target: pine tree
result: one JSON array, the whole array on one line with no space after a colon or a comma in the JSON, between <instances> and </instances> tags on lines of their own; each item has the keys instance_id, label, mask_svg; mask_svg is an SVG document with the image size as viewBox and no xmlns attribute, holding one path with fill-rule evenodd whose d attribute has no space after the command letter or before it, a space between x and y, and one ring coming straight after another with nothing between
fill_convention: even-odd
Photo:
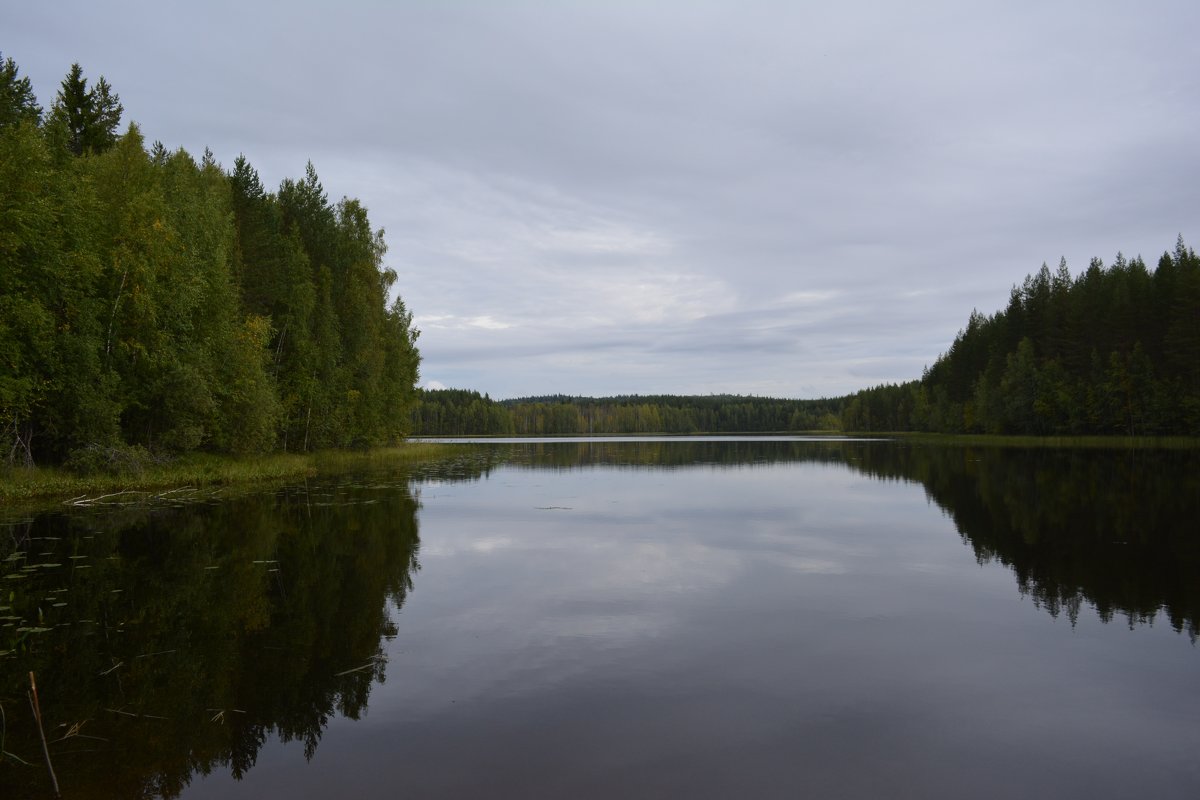
<instances>
[{"instance_id":1,"label":"pine tree","mask_svg":"<svg viewBox=\"0 0 1200 800\"><path fill-rule=\"evenodd\" d=\"M16 125L22 122L37 124L41 121L42 110L37 103L28 77L19 77L19 70L12 58L4 59L0 52L0 129Z\"/></svg>"}]
</instances>

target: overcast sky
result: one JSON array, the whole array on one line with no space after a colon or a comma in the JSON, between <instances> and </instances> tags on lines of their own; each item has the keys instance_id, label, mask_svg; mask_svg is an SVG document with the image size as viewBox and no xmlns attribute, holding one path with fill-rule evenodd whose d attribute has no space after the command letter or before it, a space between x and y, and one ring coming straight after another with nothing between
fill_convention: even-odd
<instances>
[{"instance_id":1,"label":"overcast sky","mask_svg":"<svg viewBox=\"0 0 1200 800\"><path fill-rule=\"evenodd\" d=\"M207 145L227 168L243 152L271 188L313 162L331 198L358 197L385 234L399 289L421 328L422 384L477 389L498 398L536 394L739 393L811 398L917 377L948 345L973 308L992 314L1027 273L1065 257L1076 275L1092 256L1143 255L1151 267L1180 233L1194 246L1200 238L1200 3L1182 2L633 2L106 2L53 1L0 7L0 52L15 60L47 107L72 62L108 79L147 138L199 154Z\"/></svg>"}]
</instances>

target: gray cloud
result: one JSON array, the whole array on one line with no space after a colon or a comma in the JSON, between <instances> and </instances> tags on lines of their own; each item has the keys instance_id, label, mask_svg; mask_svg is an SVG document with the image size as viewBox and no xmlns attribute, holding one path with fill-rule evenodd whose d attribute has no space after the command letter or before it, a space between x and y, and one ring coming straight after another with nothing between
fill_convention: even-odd
<instances>
[{"instance_id":1,"label":"gray cloud","mask_svg":"<svg viewBox=\"0 0 1200 800\"><path fill-rule=\"evenodd\" d=\"M994 312L1025 274L1064 255L1077 272L1094 256L1141 253L1151 262L1181 234L1196 240L1200 54L1191 40L1200 12L1188 1L1138 7L1088 3L788 3L471 2L182 4L60 2L0 10L4 54L14 57L47 105L72 60L109 79L148 137L198 152L208 145L225 164L243 151L271 184L314 161L331 196L357 195L388 234L390 265L402 275L398 287L420 322L425 379L506 396L536 393L688 392L731 391L814 397L914 377L946 347L973 307Z\"/></svg>"}]
</instances>

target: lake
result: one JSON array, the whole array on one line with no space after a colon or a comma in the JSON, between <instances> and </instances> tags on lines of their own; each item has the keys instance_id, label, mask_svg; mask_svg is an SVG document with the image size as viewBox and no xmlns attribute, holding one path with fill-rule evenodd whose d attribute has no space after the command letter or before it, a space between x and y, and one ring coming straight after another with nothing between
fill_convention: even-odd
<instances>
[{"instance_id":1,"label":"lake","mask_svg":"<svg viewBox=\"0 0 1200 800\"><path fill-rule=\"evenodd\" d=\"M181 492L138 506L95 506L3 520L0 536L0 700L5 717L0 797L49 797L49 779L26 691L33 670L54 770L66 798L462 797L1195 798L1200 793L1200 453L1194 450L1040 449L920 445L886 441L728 437L458 443L451 458L421 467L384 467L268 490Z\"/></svg>"}]
</instances>

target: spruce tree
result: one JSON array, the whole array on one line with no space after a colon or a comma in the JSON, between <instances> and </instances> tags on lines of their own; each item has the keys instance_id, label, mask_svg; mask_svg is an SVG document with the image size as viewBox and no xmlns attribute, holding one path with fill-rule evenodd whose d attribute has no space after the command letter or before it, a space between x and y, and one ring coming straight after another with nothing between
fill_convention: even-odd
<instances>
[{"instance_id":1,"label":"spruce tree","mask_svg":"<svg viewBox=\"0 0 1200 800\"><path fill-rule=\"evenodd\" d=\"M65 125L67 132L67 145L70 151L76 155L105 152L116 143L118 126L123 109L118 96L102 75L90 90L80 65L75 62L61 84L52 114Z\"/></svg>"},{"instance_id":2,"label":"spruce tree","mask_svg":"<svg viewBox=\"0 0 1200 800\"><path fill-rule=\"evenodd\" d=\"M42 110L37 103L28 77L19 77L19 69L11 57L4 59L0 53L0 130L23 122L40 123Z\"/></svg>"}]
</instances>

